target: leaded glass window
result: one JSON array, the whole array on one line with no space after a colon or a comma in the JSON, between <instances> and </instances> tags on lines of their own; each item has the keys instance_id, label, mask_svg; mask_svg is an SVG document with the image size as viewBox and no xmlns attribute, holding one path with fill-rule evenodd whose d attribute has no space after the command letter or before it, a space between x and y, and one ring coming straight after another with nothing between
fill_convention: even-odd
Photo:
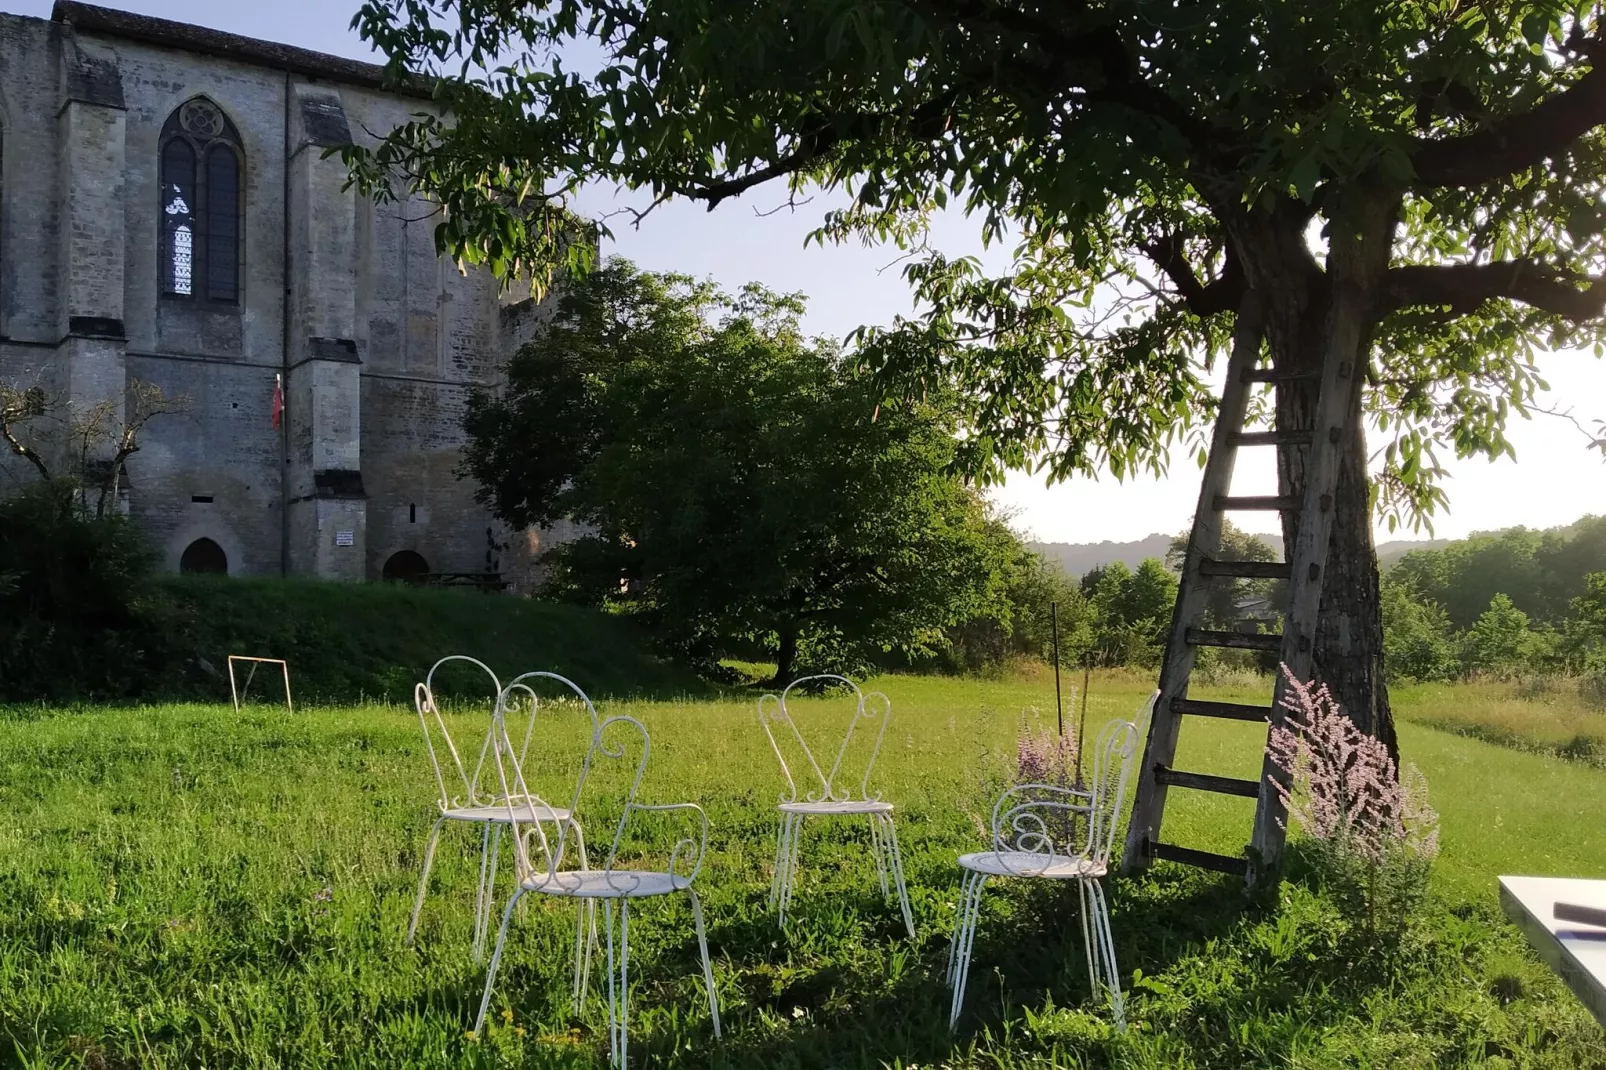
<instances>
[{"instance_id":1,"label":"leaded glass window","mask_svg":"<svg viewBox=\"0 0 1606 1070\"><path fill-rule=\"evenodd\" d=\"M227 305L238 304L240 292L243 156L237 131L218 107L206 98L195 98L178 107L164 125L161 155L162 290L169 296Z\"/></svg>"}]
</instances>

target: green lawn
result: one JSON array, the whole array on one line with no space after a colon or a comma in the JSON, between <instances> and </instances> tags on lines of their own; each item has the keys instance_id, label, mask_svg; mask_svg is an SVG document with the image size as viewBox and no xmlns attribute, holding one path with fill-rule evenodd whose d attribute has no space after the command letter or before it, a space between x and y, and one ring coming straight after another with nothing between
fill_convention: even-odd
<instances>
[{"instance_id":1,"label":"green lawn","mask_svg":"<svg viewBox=\"0 0 1606 1070\"><path fill-rule=\"evenodd\" d=\"M1402 748L1428 775L1445 845L1431 915L1387 962L1349 955L1330 904L1314 889L1291 882L1276 903L1246 905L1233 881L1168 867L1113 889L1114 926L1135 1029L1117 1037L1088 998L1073 891L1026 886L988 894L961 1031L949 1039L942 974L958 883L954 854L977 843L966 797L982 751L1009 752L1023 707L1053 716L1053 680L1042 676L995 682L899 676L875 682L895 703L877 784L897 806L919 939L912 947L873 887L862 829L810 826L793 930L783 936L765 911L779 780L747 699L602 703L643 719L654 735L643 801L700 801L714 826L702 887L728 1033L713 1040L697 975L689 911L681 901L648 905L632 918L632 1065L692 1067L1407 1066L1598 1066L1606 1063L1603 1033L1497 917L1494 877L1509 872L1606 876L1606 771L1405 724ZM600 1006L576 1019L565 1003L570 912L536 901L518 921L496 995L497 1025L480 1038L466 1037L484 978L468 953L475 855L465 834L443 843L417 948L402 943L434 796L416 717L408 709L379 707L283 711L194 706L12 713L0 725L0 1057L18 1066L600 1066L606 1047ZM1168 840L1230 851L1247 839L1252 803L1178 794ZM1249 725L1187 725L1179 766L1253 777L1261 740ZM1148 685L1139 675L1100 675L1091 692L1089 726L1134 709ZM579 716L553 722L535 777L555 786L583 739ZM460 734L472 737L483 715L453 714Z\"/></svg>"}]
</instances>

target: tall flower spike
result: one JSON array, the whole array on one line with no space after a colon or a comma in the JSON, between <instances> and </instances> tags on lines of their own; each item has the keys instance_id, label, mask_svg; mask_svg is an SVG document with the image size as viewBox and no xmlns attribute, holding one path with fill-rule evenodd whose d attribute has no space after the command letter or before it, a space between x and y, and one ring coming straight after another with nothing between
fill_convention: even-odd
<instances>
[{"instance_id":1,"label":"tall flower spike","mask_svg":"<svg viewBox=\"0 0 1606 1070\"><path fill-rule=\"evenodd\" d=\"M1270 778L1289 815L1310 837L1351 847L1371 862L1380 862L1393 846L1404 845L1423 858L1437 853L1437 816L1427 804L1425 780L1413 766L1403 780L1382 742L1360 731L1335 701L1325 685L1316 687L1295 679L1286 665L1281 667L1290 689L1282 704L1288 715L1284 724L1272 728L1268 741L1268 756L1286 775L1286 783Z\"/></svg>"}]
</instances>

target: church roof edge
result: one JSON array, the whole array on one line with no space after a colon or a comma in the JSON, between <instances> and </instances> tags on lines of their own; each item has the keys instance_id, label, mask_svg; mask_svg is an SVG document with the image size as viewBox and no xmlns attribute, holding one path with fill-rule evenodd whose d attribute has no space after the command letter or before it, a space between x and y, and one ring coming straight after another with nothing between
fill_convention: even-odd
<instances>
[{"instance_id":1,"label":"church roof edge","mask_svg":"<svg viewBox=\"0 0 1606 1070\"><path fill-rule=\"evenodd\" d=\"M313 77L355 84L421 98L431 97L429 86L418 79L399 85L388 83L384 66L189 24L70 0L56 0L50 20L68 24L81 32L103 34L151 44L250 62Z\"/></svg>"}]
</instances>

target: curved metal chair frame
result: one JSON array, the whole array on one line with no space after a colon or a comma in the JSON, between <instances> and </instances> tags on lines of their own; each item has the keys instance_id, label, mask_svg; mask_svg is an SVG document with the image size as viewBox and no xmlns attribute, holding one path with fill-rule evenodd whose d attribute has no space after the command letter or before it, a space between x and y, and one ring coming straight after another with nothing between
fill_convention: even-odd
<instances>
[{"instance_id":1,"label":"curved metal chair frame","mask_svg":"<svg viewBox=\"0 0 1606 1070\"><path fill-rule=\"evenodd\" d=\"M568 811L546 806L527 786L506 727L504 708L514 685L509 685L498 704L494 756L507 804L508 821L513 826L518 885L505 910L490 964L474 1032L483 1027L514 907L524 895L533 893L577 900L591 910L602 901L609 973L607 992L611 1065L624 1067L627 1057L629 933L630 900L684 893L690 900L715 1037L722 1031L701 903L693 887L706 855L709 826L703 808L692 803L646 804L636 801L650 753L650 739L642 722L625 715L614 715L597 724ZM578 840L578 821L549 819L545 814L577 813L590 775L601 760L626 761L628 748L624 739L610 745L605 739L612 727L640 736L641 751L607 857L602 869L590 869L582 853L579 869L563 868L571 830ZM627 827L636 813L673 813L690 814L697 822L698 835L675 840L664 870L622 869L615 866ZM590 705L579 686L552 673L533 673L517 679L542 676L565 684ZM576 961L580 972L582 936L577 932ZM547 832L548 825L556 830L556 843Z\"/></svg>"},{"instance_id":2,"label":"curved metal chair frame","mask_svg":"<svg viewBox=\"0 0 1606 1070\"><path fill-rule=\"evenodd\" d=\"M1108 871L1116 832L1124 813L1127 787L1134 757L1143 743L1137 725L1146 721L1158 692L1154 693L1132 721L1115 720L1104 726L1094 747L1092 776L1085 790L1042 784L1020 784L1001 793L992 811L992 849L959 857L963 876L946 980L952 989L949 1029L955 1027L961 1013L983 892L990 878L1018 877L1077 881L1080 890L1082 928L1093 995L1106 991L1117 1028L1125 1029L1124 1006L1108 909L1101 882Z\"/></svg>"},{"instance_id":3,"label":"curved metal chair frame","mask_svg":"<svg viewBox=\"0 0 1606 1070\"><path fill-rule=\"evenodd\" d=\"M821 816L862 816L869 821L872 852L883 897L895 890L908 936L916 938L891 805L869 791L869 783L890 718L891 701L881 692L863 693L851 680L831 673L795 679L778 695L763 695L758 702L758 715L789 788L780 798L774 874L768 904L777 910L782 926L791 902L798 867L802 829L806 818ZM810 681L831 681L847 685L854 693L857 707L828 772L824 772L786 706L790 690ZM843 762L860 722L879 720L875 741L855 794L853 785L840 783ZM798 787L772 726L787 725L819 787L799 797ZM766 713L767 704L773 704L773 711Z\"/></svg>"},{"instance_id":4,"label":"curved metal chair frame","mask_svg":"<svg viewBox=\"0 0 1606 1070\"><path fill-rule=\"evenodd\" d=\"M505 690L494 672L480 660L459 654L440 659L415 689L415 703L437 786L439 813L427 838L420 881L405 940L408 945L414 943L440 833L447 822L482 826L481 859L476 899L473 951L476 962L483 959L493 904L501 831L509 822L505 795L486 791L482 780L496 734L495 711L505 705L505 697L517 691L529 701L529 717L520 752L522 763L533 738L539 698L521 676ZM471 770L453 741L435 699L434 676L448 662L464 662L483 671L493 683L496 697L483 739ZM552 810L543 812L540 819L572 825L583 864L584 854L583 833L568 811ZM575 995L577 1005L583 997L585 974L577 963ZM594 731L598 720L596 711L586 700Z\"/></svg>"}]
</instances>

